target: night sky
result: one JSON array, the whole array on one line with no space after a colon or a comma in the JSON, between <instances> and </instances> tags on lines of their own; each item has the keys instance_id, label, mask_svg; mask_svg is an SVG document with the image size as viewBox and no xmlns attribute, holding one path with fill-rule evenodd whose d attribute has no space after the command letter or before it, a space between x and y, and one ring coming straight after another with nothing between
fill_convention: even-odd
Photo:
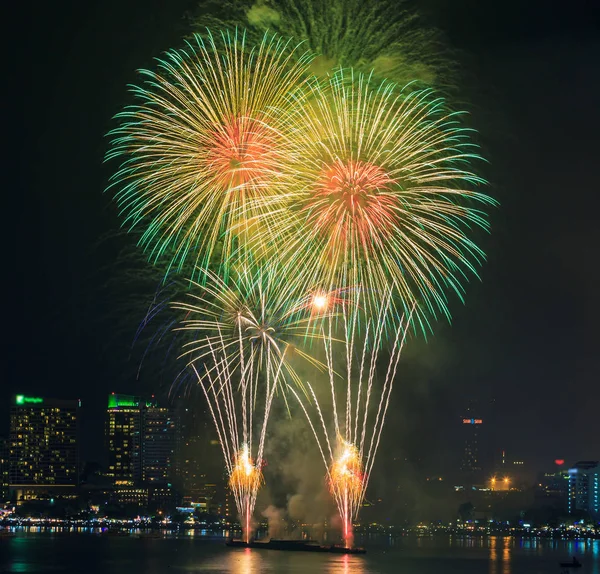
<instances>
[{"instance_id":1,"label":"night sky","mask_svg":"<svg viewBox=\"0 0 600 574\"><path fill-rule=\"evenodd\" d=\"M480 240L489 257L481 281L468 285L466 305L453 304L453 326L441 325L427 345L421 342L409 345L386 432L431 469L441 460L440 451L452 443L462 410L472 400L478 401L492 445L503 448L535 469L550 468L555 457L573 461L600 456L598 413L600 402L599 273L600 57L599 13L594 1L572 0L560 9L545 1L467 0L422 2L455 49L465 83L461 92L489 164L484 168L491 194L502 203L492 215L492 235ZM188 1L107 1L97 2L22 3L4 18L8 28L3 61L8 70L4 91L4 145L2 245L8 248L3 277L5 313L0 401L0 434L7 432L9 398L15 392L84 400L84 459L97 459L102 437L103 411L108 391L156 393L169 384L143 371L135 378L142 351L130 348L139 317L113 322L114 309L126 308L132 287L124 287L121 300L114 263L120 249L132 243L131 238L101 240L119 228L115 205L103 190L114 166L102 165L112 116L129 101L125 85L136 81L136 68L146 67L166 48L178 46L187 30L183 14L196 4ZM140 287L140 298L152 296Z\"/></svg>"}]
</instances>

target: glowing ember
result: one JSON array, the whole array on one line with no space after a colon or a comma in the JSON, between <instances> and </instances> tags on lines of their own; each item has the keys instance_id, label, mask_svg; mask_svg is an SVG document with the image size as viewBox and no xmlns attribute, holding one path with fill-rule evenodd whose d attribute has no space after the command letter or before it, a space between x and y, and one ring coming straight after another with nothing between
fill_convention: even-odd
<instances>
[{"instance_id":1,"label":"glowing ember","mask_svg":"<svg viewBox=\"0 0 600 574\"><path fill-rule=\"evenodd\" d=\"M326 309L328 304L328 300L327 295L323 294L315 294L312 301L313 307L317 310L322 310Z\"/></svg>"}]
</instances>

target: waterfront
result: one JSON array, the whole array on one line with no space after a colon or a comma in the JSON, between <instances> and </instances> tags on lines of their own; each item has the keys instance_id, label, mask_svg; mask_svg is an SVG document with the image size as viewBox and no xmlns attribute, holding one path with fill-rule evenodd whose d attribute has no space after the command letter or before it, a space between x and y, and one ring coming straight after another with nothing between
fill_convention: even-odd
<instances>
[{"instance_id":1,"label":"waterfront","mask_svg":"<svg viewBox=\"0 0 600 574\"><path fill-rule=\"evenodd\" d=\"M575 541L491 536L474 538L450 536L393 538L377 536L357 541L368 549L367 556L346 556L254 550L229 549L224 546L224 539L188 534L177 536L168 533L154 534L131 534L127 536L115 536L91 532L72 532L58 531L30 532L18 529L13 536L0 538L0 572L13 573L114 574L213 573L255 574L267 573L388 574L544 574L561 571L558 562L576 556L583 563L582 574L600 574L600 540Z\"/></svg>"}]
</instances>

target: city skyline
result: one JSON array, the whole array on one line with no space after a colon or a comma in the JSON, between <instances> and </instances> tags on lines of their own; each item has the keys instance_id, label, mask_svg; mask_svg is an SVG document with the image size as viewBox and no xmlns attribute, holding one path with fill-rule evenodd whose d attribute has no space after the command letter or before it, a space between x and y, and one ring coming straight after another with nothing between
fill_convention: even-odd
<instances>
[{"instance_id":1,"label":"city skyline","mask_svg":"<svg viewBox=\"0 0 600 574\"><path fill-rule=\"evenodd\" d=\"M60 399L14 394L11 399L10 433L0 437L8 446L17 435L16 423L21 428L24 424L14 413L41 410L42 418L30 420L28 415L24 421L44 437L53 431L55 423L46 418L47 426L41 422L45 413L44 409L58 406L76 409L77 415L73 415L73 436L77 435L76 465L80 474L85 465L100 463L107 477L119 484L166 483L179 479L183 482L185 473L203 472L203 468L220 468L220 454L216 451L207 459L206 444L218 445L206 416L192 411L186 399L179 399L166 406L153 396L143 397L111 392L106 403L104 423L96 427L95 434L102 437L102 453L95 452L96 457L81 456L79 428L86 412L79 399ZM461 430L451 448L455 465L447 468L430 468L415 466L421 476L443 472L447 474L446 480L484 485L498 477L500 482L505 475L522 484L534 484L541 473L568 468L575 458L546 460L540 467L534 467L531 460L524 460L520 454L508 453L484 433L484 418L466 418L482 411L476 404L470 401L460 416L456 416L452 426ZM187 463L194 463L194 470L182 468L174 456L181 443L188 447Z\"/></svg>"},{"instance_id":2,"label":"city skyline","mask_svg":"<svg viewBox=\"0 0 600 574\"><path fill-rule=\"evenodd\" d=\"M11 501L19 506L29 503L47 504L64 504L67 500L82 499L92 508L108 504L122 508L120 512L173 514L180 507L180 512L203 513L234 518L218 450L213 450L209 429L182 402L175 408L161 406L153 396L147 398L111 393L106 403L106 423L100 431L104 436L108 464L104 470L90 461L80 461L78 456L79 438L78 431L82 406L80 401L18 395L13 396L11 412L11 435L6 441L0 441L0 490L2 502ZM555 459L553 468L535 469L535 482L522 475L524 461L512 459L504 450L498 460L484 452L492 446L480 434L484 420L477 418L461 418L455 422L462 427L464 440L456 445L460 466L448 475L414 476L421 487L421 494L437 500L434 515L418 504L403 520L448 520L455 510L477 520L500 520L512 517L518 507L527 522L544 516L600 517L599 489L600 469L598 460L577 461L566 465L563 459ZM394 521L398 519L389 504L373 503L371 496L363 503L370 520ZM470 402L463 414L475 416L479 408ZM387 492L382 499L388 501L391 492Z\"/></svg>"}]
</instances>

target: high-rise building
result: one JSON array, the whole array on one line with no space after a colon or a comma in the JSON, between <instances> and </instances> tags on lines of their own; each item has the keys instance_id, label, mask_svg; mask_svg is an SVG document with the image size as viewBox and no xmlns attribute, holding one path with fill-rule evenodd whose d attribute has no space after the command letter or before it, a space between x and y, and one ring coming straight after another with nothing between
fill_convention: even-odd
<instances>
[{"instance_id":1,"label":"high-rise building","mask_svg":"<svg viewBox=\"0 0 600 574\"><path fill-rule=\"evenodd\" d=\"M61 400L17 395L12 401L10 413L9 464L9 489L18 501L41 497L49 493L74 491L78 483L78 431L80 400Z\"/></svg>"},{"instance_id":2,"label":"high-rise building","mask_svg":"<svg viewBox=\"0 0 600 574\"><path fill-rule=\"evenodd\" d=\"M8 439L0 437L0 504L8 499L9 489L9 443Z\"/></svg>"},{"instance_id":3,"label":"high-rise building","mask_svg":"<svg viewBox=\"0 0 600 574\"><path fill-rule=\"evenodd\" d=\"M482 468L480 458L480 435L483 422L482 418L477 416L472 405L470 405L465 414L461 417L462 437L462 444L461 471L470 475L475 475L481 473Z\"/></svg>"},{"instance_id":4,"label":"high-rise building","mask_svg":"<svg viewBox=\"0 0 600 574\"><path fill-rule=\"evenodd\" d=\"M141 398L133 396L113 393L108 397L107 420L107 429L106 436L109 460L107 474L118 485L132 485L140 481L142 476L141 458L142 424Z\"/></svg>"},{"instance_id":5,"label":"high-rise building","mask_svg":"<svg viewBox=\"0 0 600 574\"><path fill-rule=\"evenodd\" d=\"M600 501L599 482L600 472L599 461L579 461L573 467L568 470L569 479L568 502L568 508L569 514L574 514L578 511L587 513L594 518L600 516Z\"/></svg>"},{"instance_id":6,"label":"high-rise building","mask_svg":"<svg viewBox=\"0 0 600 574\"><path fill-rule=\"evenodd\" d=\"M154 406L147 406L142 412L142 426L143 430L142 443L142 480L150 484L166 484L172 481L174 472L175 460L174 462L176 437L175 435L176 427L174 411L169 408Z\"/></svg>"},{"instance_id":7,"label":"high-rise building","mask_svg":"<svg viewBox=\"0 0 600 574\"><path fill-rule=\"evenodd\" d=\"M190 409L181 401L178 405L178 421L176 451L176 483L183 496L186 503L198 501L202 495L202 486L206 481L206 465L201 463L205 457L205 451L204 444L206 440L200 420L194 409Z\"/></svg>"},{"instance_id":8,"label":"high-rise building","mask_svg":"<svg viewBox=\"0 0 600 574\"><path fill-rule=\"evenodd\" d=\"M131 395L111 394L108 399L107 444L109 457L108 476L114 480L115 485L128 486L138 485L142 483L155 484L168 484L172 479L174 464L176 421L172 409L158 406L155 400L145 400Z\"/></svg>"},{"instance_id":9,"label":"high-rise building","mask_svg":"<svg viewBox=\"0 0 600 574\"><path fill-rule=\"evenodd\" d=\"M230 512L231 501L223 471L221 447L219 443L202 413L195 409L191 409L184 403L180 403L177 415L178 424L176 462L177 485L183 496L184 504L188 506L194 506L211 513L229 516Z\"/></svg>"}]
</instances>

